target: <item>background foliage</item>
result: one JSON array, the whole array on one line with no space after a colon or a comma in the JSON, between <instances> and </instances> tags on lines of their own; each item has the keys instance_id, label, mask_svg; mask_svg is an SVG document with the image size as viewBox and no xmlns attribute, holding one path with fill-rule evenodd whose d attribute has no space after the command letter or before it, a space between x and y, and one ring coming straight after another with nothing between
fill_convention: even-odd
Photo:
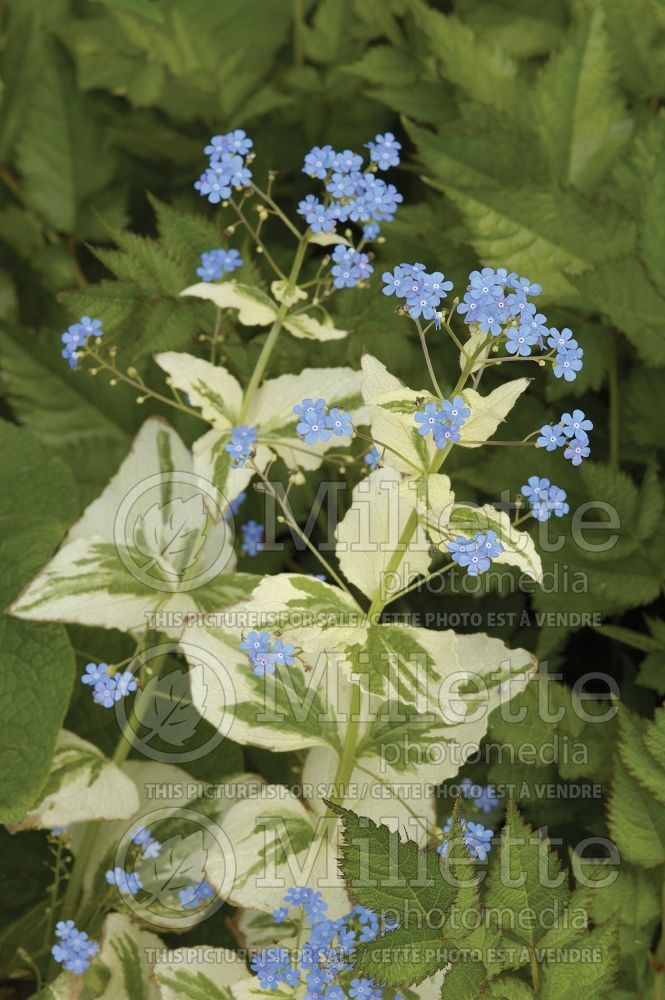
<instances>
[{"instance_id":1,"label":"background foliage","mask_svg":"<svg viewBox=\"0 0 665 1000\"><path fill-rule=\"evenodd\" d=\"M515 592L500 604L516 616L495 634L538 652L563 677L556 689L569 704L569 685L592 664L616 677L625 707L614 761L603 743L585 769L556 764L469 772L481 780L600 782L604 798L576 804L525 798L523 813L573 844L589 831L611 833L625 855L634 908L615 900L622 920L622 996L633 996L649 975L646 950L658 924L656 889L665 861L665 780L643 761L659 738L646 721L665 688L663 491L658 476L665 416L665 270L665 3L661 0L453 0L292 0L6 0L2 5L0 139L0 354L3 418L2 466L13 469L2 526L6 603L39 568L82 508L108 481L146 415L131 391L69 371L59 355L59 332L83 312L100 317L119 348L121 361L158 385L160 376L149 357L157 350L190 349L207 327L199 304L177 300L177 293L193 279L199 254L224 240L219 215L191 190L202 167L201 147L209 135L242 126L255 140L258 176L277 169L280 194L293 203L309 189L298 164L314 143L358 148L377 132L392 128L408 151L396 182L406 200L377 250L380 261L369 292L346 291L339 308L352 337L326 347L326 364L357 363L364 346L412 385L421 377L420 349L380 292L380 272L405 258L443 269L461 291L467 272L479 263L514 269L543 284L542 304L552 324L572 327L585 349L585 369L575 383L552 382L514 417L515 432L525 434L550 414L579 403L595 421L593 463L568 473L539 452L537 469L525 469L520 449L497 449L491 460L467 450L453 458L455 475L468 486L469 500L494 497L532 471L555 478L575 501L609 500L621 514L620 543L606 553L582 553L571 541L550 560L588 576L588 592L575 595L562 584L531 596ZM21 728L22 691L43 684L42 710L88 736L77 698L67 707L74 674L65 628L6 621L1 636L5 669L0 709L2 727ZM6 920L12 921L31 905L42 883L40 838L20 858L7 835L6 864L26 891L2 893ZM263 338L228 327L221 359L245 382ZM404 609L493 610L497 597L405 597ZM600 611L606 623L599 628L535 627L534 611ZM312 354L307 342L284 338L272 362L277 371L299 370ZM506 742L546 738L528 692L521 698L533 714L533 727L508 727L491 735ZM19 777L27 805L44 784L43 747ZM259 572L289 568L302 554L265 554L243 568ZM100 648L101 639L80 628L67 630L75 648ZM445 382L453 354L443 341L432 353ZM16 773L12 746L0 751L1 772ZM252 767L264 765L260 752L243 751ZM184 417L177 429L189 441L195 432ZM551 729L573 735L568 715Z\"/></svg>"}]
</instances>

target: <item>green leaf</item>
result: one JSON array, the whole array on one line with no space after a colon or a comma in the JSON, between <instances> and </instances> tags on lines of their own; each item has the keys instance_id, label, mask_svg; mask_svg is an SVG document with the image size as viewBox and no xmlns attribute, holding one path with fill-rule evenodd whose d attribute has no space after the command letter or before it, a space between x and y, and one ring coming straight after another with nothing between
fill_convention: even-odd
<instances>
[{"instance_id":1,"label":"green leaf","mask_svg":"<svg viewBox=\"0 0 665 1000\"><path fill-rule=\"evenodd\" d=\"M597 928L584 937L584 948L591 949L590 955L597 949L602 957L597 961L585 961L573 963L563 962L553 962L547 964L544 971L541 995L541 1000L578 1000L583 997L587 1000L605 1000L609 995L619 967L620 955L616 922L610 921L604 926Z\"/></svg>"},{"instance_id":2,"label":"green leaf","mask_svg":"<svg viewBox=\"0 0 665 1000\"><path fill-rule=\"evenodd\" d=\"M18 144L18 164L22 177L24 194L29 204L56 230L68 233L76 229L81 207L92 196L105 187L113 175L114 162L108 151L103 149L94 118L90 115L86 99L77 92L69 70L55 53L43 62L40 73L34 85L29 109Z\"/></svg>"},{"instance_id":3,"label":"green leaf","mask_svg":"<svg viewBox=\"0 0 665 1000\"><path fill-rule=\"evenodd\" d=\"M569 895L566 876L561 870L560 862L547 840L543 840L522 818L512 798L507 807L506 824L502 832L501 848L490 867L485 900L487 906L496 910L499 927L504 929L506 934L531 947L535 946L546 930L540 916L545 910L554 907L560 910L566 905ZM532 912L535 916L532 920L523 914Z\"/></svg>"},{"instance_id":4,"label":"green leaf","mask_svg":"<svg viewBox=\"0 0 665 1000\"><path fill-rule=\"evenodd\" d=\"M439 923L439 933L432 929L434 913L441 922L452 906L456 893L451 879L446 879L444 870L449 861L445 861L434 851L420 849L413 841L402 842L398 833L342 807L326 802L329 808L342 818L343 830L340 865L350 895L355 901L399 922L399 930L387 934L381 940L357 949L355 967L367 974L377 974L382 967L381 978L393 985L407 985L420 982L445 964Z\"/></svg>"},{"instance_id":5,"label":"green leaf","mask_svg":"<svg viewBox=\"0 0 665 1000\"><path fill-rule=\"evenodd\" d=\"M617 762L614 781L608 804L608 823L612 838L625 860L646 868L653 868L665 861L665 808L654 800L621 764Z\"/></svg>"},{"instance_id":6,"label":"green leaf","mask_svg":"<svg viewBox=\"0 0 665 1000\"><path fill-rule=\"evenodd\" d=\"M591 188L606 171L627 140L633 124L625 112L615 84L611 55L604 27L602 7L597 3L574 31L562 51L551 59L540 75L534 93L534 118L542 146L553 174L558 181L585 189Z\"/></svg>"},{"instance_id":7,"label":"green leaf","mask_svg":"<svg viewBox=\"0 0 665 1000\"><path fill-rule=\"evenodd\" d=\"M74 679L74 657L64 628L53 625L32 625L3 617L0 623L0 643L4 668L0 684L0 726L5 736L0 753L0 768L4 776L0 802L0 816L4 822L19 820L46 780L58 732L66 711ZM61 461L46 454L35 440L13 425L2 422L0 426L0 449L4 486L0 507L1 536L0 547L4 569L0 592L3 608L48 557L75 515L75 488L68 470Z\"/></svg>"}]
</instances>

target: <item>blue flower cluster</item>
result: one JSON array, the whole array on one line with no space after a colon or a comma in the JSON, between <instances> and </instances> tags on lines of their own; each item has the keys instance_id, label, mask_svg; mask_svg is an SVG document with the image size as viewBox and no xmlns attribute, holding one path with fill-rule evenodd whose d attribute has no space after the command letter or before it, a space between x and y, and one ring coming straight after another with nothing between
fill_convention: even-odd
<instances>
[{"instance_id":1,"label":"blue flower cluster","mask_svg":"<svg viewBox=\"0 0 665 1000\"><path fill-rule=\"evenodd\" d=\"M200 903L203 903L215 896L215 890L213 886L205 880L202 880L197 886L188 886L178 892L181 905L183 909L196 909Z\"/></svg>"},{"instance_id":2,"label":"blue flower cluster","mask_svg":"<svg viewBox=\"0 0 665 1000\"><path fill-rule=\"evenodd\" d=\"M572 464L578 466L590 453L590 444L587 432L593 429L593 422L587 418L582 410L576 409L571 413L564 413L556 425L543 425L540 430L540 434L536 442L537 446L552 452L561 446L565 448L564 457L571 460Z\"/></svg>"},{"instance_id":3,"label":"blue flower cluster","mask_svg":"<svg viewBox=\"0 0 665 1000\"><path fill-rule=\"evenodd\" d=\"M140 827L132 834L132 842L139 847L144 858L149 859L159 856L161 849L161 843L155 839L149 829L144 827Z\"/></svg>"},{"instance_id":4,"label":"blue flower cluster","mask_svg":"<svg viewBox=\"0 0 665 1000\"><path fill-rule=\"evenodd\" d=\"M126 873L120 866L113 869L107 870L105 874L106 882L111 885L115 885L121 894L134 896L144 887L141 879L136 872Z\"/></svg>"},{"instance_id":5,"label":"blue flower cluster","mask_svg":"<svg viewBox=\"0 0 665 1000\"><path fill-rule=\"evenodd\" d=\"M257 975L261 989L277 990L282 985L289 987L304 986L306 1000L344 1000L348 995L355 1000L383 1000L384 989L371 978L352 977L351 953L359 942L369 942L395 929L397 925L381 919L370 909L357 905L345 916L333 921L327 917L327 905L320 892L307 888L294 888L287 891L284 901L286 905L278 908L273 915L276 923L281 924L286 920L292 907L301 908L302 913L291 918L301 926L307 921L309 925L309 937L298 950L299 966L287 948L275 946L264 950L251 959L250 968ZM401 1000L400 995L395 994L396 1000Z\"/></svg>"},{"instance_id":6,"label":"blue flower cluster","mask_svg":"<svg viewBox=\"0 0 665 1000\"><path fill-rule=\"evenodd\" d=\"M110 709L114 703L125 697L130 693L137 690L137 683L133 674L129 671L118 672L112 675L108 674L109 665L105 663L96 664L90 663L86 665L85 672L80 678L81 682L93 688L93 698L94 702Z\"/></svg>"},{"instance_id":7,"label":"blue flower cluster","mask_svg":"<svg viewBox=\"0 0 665 1000\"><path fill-rule=\"evenodd\" d=\"M241 552L250 557L254 557L262 550L264 529L263 526L256 521L252 519L241 525L241 530L243 538L240 548Z\"/></svg>"},{"instance_id":8,"label":"blue flower cluster","mask_svg":"<svg viewBox=\"0 0 665 1000\"><path fill-rule=\"evenodd\" d=\"M253 668L253 672L258 676L275 673L276 666L291 666L295 663L294 648L292 644L283 642L279 639L273 640L267 631L250 631L240 644L240 648L247 653L249 663Z\"/></svg>"},{"instance_id":9,"label":"blue flower cluster","mask_svg":"<svg viewBox=\"0 0 665 1000\"><path fill-rule=\"evenodd\" d=\"M567 495L563 489L551 484L549 479L536 476L530 476L527 484L522 485L520 493L529 501L533 517L539 521L546 521L554 514L558 517L562 517L569 512L569 506L566 501Z\"/></svg>"},{"instance_id":10,"label":"blue flower cluster","mask_svg":"<svg viewBox=\"0 0 665 1000\"><path fill-rule=\"evenodd\" d=\"M472 855L482 861L486 860L492 846L493 830L485 828L482 824L462 819L461 821L463 841ZM446 840L436 849L441 856L446 856L448 849L448 840ZM452 822L449 817L443 828L443 834L447 837L450 833Z\"/></svg>"},{"instance_id":11,"label":"blue flower cluster","mask_svg":"<svg viewBox=\"0 0 665 1000\"><path fill-rule=\"evenodd\" d=\"M231 464L235 468L244 466L249 458L254 454L257 435L257 428L246 425L241 425L231 430L231 439L225 446L225 450L231 455Z\"/></svg>"},{"instance_id":12,"label":"blue flower cluster","mask_svg":"<svg viewBox=\"0 0 665 1000\"><path fill-rule=\"evenodd\" d=\"M394 295L399 299L405 300L405 307L409 315L416 320L422 316L425 320L433 320L436 327L440 328L440 320L438 310L442 300L453 287L452 282L447 280L442 272L427 273L423 263L401 263L391 272L386 272L381 276L384 283L383 294L387 296Z\"/></svg>"},{"instance_id":13,"label":"blue flower cluster","mask_svg":"<svg viewBox=\"0 0 665 1000\"><path fill-rule=\"evenodd\" d=\"M78 931L72 919L65 921L60 921L56 924L55 933L59 939L59 943L54 944L51 949L52 957L67 970L81 976L90 966L90 961L97 953L99 949L98 943L90 939L86 932Z\"/></svg>"},{"instance_id":14,"label":"blue flower cluster","mask_svg":"<svg viewBox=\"0 0 665 1000\"><path fill-rule=\"evenodd\" d=\"M233 188L237 190L247 187L251 184L252 175L247 165L251 158L252 141L243 130L238 129L223 135L212 136L209 144L204 148L204 152L209 158L209 166L195 183L194 188L211 203L216 204L230 196Z\"/></svg>"},{"instance_id":15,"label":"blue flower cluster","mask_svg":"<svg viewBox=\"0 0 665 1000\"><path fill-rule=\"evenodd\" d=\"M333 283L336 288L354 287L359 282L368 278L373 272L373 268L369 261L368 255L343 244L337 244L332 253L333 264L331 271L333 278Z\"/></svg>"},{"instance_id":16,"label":"blue flower cluster","mask_svg":"<svg viewBox=\"0 0 665 1000\"><path fill-rule=\"evenodd\" d=\"M241 491L233 501L232 500L226 509L223 517L226 522L237 514L240 508L248 496L245 491Z\"/></svg>"},{"instance_id":17,"label":"blue flower cluster","mask_svg":"<svg viewBox=\"0 0 665 1000\"><path fill-rule=\"evenodd\" d=\"M219 248L200 254L201 265L195 272L204 282L212 282L221 278L223 273L230 273L242 266L243 262L237 249L229 249Z\"/></svg>"},{"instance_id":18,"label":"blue flower cluster","mask_svg":"<svg viewBox=\"0 0 665 1000\"><path fill-rule=\"evenodd\" d=\"M457 443L460 439L460 431L464 423L471 413L462 396L457 394L452 400L444 400L440 406L434 403L427 403L423 410L416 412L414 419L418 427L418 432L422 437L432 433L437 448L441 449L451 443Z\"/></svg>"},{"instance_id":19,"label":"blue flower cluster","mask_svg":"<svg viewBox=\"0 0 665 1000\"><path fill-rule=\"evenodd\" d=\"M557 378L563 377L565 381L573 381L583 366L583 350L578 344L569 328L565 328L561 331L551 328L547 343L550 348L555 350L554 373Z\"/></svg>"},{"instance_id":20,"label":"blue flower cluster","mask_svg":"<svg viewBox=\"0 0 665 1000\"><path fill-rule=\"evenodd\" d=\"M479 532L469 539L459 536L453 541L448 542L447 548L452 554L453 561L466 570L470 576L476 576L487 571L490 567L492 561L504 551L504 547L494 530L489 529L485 532Z\"/></svg>"},{"instance_id":21,"label":"blue flower cluster","mask_svg":"<svg viewBox=\"0 0 665 1000\"><path fill-rule=\"evenodd\" d=\"M326 401L320 398L315 401L306 397L302 402L293 407L293 411L299 418L296 428L298 435L308 444L314 444L319 440L325 442L330 440L331 436L353 436L352 418L348 412L335 407L328 411Z\"/></svg>"},{"instance_id":22,"label":"blue flower cluster","mask_svg":"<svg viewBox=\"0 0 665 1000\"><path fill-rule=\"evenodd\" d=\"M380 230L380 223L392 221L398 206L404 200L393 184L386 184L375 172L398 164L400 145L391 133L376 136L369 144L371 165L363 170L363 158L349 149L337 153L330 145L312 148L305 156L303 170L308 176L325 181L326 197L323 202L310 193L298 204L298 213L303 216L313 232L334 232L338 222L352 221L363 224L363 235L366 240L376 239Z\"/></svg>"},{"instance_id":23,"label":"blue flower cluster","mask_svg":"<svg viewBox=\"0 0 665 1000\"><path fill-rule=\"evenodd\" d=\"M86 315L77 322L69 326L66 332L62 334L61 341L65 345L60 353L68 362L71 369L76 369L78 359L78 351L83 348L91 337L103 337L102 321L98 319L92 319Z\"/></svg>"},{"instance_id":24,"label":"blue flower cluster","mask_svg":"<svg viewBox=\"0 0 665 1000\"><path fill-rule=\"evenodd\" d=\"M482 332L498 336L503 333L506 338L506 352L516 357L529 357L534 349L543 350L546 345L555 351L553 369L556 377L572 382L582 367L583 350L572 337L572 332L566 328L560 332L554 328L548 328L546 318L528 298L541 294L541 286L504 268L494 269L486 267L479 271L474 271L470 274L467 290L457 310L463 316L466 323L475 326Z\"/></svg>"},{"instance_id":25,"label":"blue flower cluster","mask_svg":"<svg viewBox=\"0 0 665 1000\"><path fill-rule=\"evenodd\" d=\"M460 791L464 798L471 801L476 808L482 812L487 813L499 805L499 798L493 794L491 786L485 787L476 785L468 778L464 778L460 784Z\"/></svg>"}]
</instances>

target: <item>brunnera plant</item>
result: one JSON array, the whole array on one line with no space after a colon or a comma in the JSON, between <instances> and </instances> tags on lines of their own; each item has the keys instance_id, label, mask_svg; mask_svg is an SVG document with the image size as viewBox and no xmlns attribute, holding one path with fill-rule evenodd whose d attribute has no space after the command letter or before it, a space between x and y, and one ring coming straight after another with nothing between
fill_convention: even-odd
<instances>
[{"instance_id":1,"label":"brunnera plant","mask_svg":"<svg viewBox=\"0 0 665 1000\"><path fill-rule=\"evenodd\" d=\"M15 969L36 977L45 997L119 995L244 997L274 990L330 1000L437 995L452 966L438 946L418 965L416 951L433 943L414 935L388 897L357 892L358 873L337 872L345 818L362 815L383 851L389 831L408 830L413 850L434 870L450 864L456 833L466 859L486 862L494 836L481 817L499 804L490 794L470 802L474 814L437 830L433 789L455 775L487 731L488 717L525 689L537 666L532 655L484 634L457 634L389 620L385 608L420 585L446 574L480 577L504 563L538 583L543 567L528 525L568 515L566 492L538 474L538 449L559 450L576 467L589 455L591 423L580 409L559 416L517 441L494 436L531 381L510 375L515 362L549 370L553 378L573 381L583 364L583 351L570 330L550 327L535 303L541 287L506 269L473 271L460 297L442 272L413 261L383 272L383 292L415 330L423 352L423 386L408 388L375 357L363 353L359 366L315 367L270 378L271 359L283 335L325 343L347 337L329 311L346 289L365 286L377 265L381 228L393 219L403 197L382 175L399 162L400 144L390 132L367 143L369 156L317 146L306 155L303 170L317 185L290 218L275 199L273 173L264 186L255 182L253 140L238 130L213 137L205 149L209 163L194 187L230 217L227 232L245 231L256 251L253 283L235 280L243 261L239 247L209 247L183 297L196 302L210 330L198 354L168 350L153 357L169 388L165 391L120 362L113 331L95 316L84 315L62 335L62 354L73 378L106 377L134 388L140 402L169 407L192 446L163 417L148 417L116 475L71 528L52 560L28 584L10 608L16 619L118 630L135 644L129 655L116 658L105 647L90 653L80 681L90 690L89 713L115 713L121 731L112 755L70 730L51 731L49 773L34 773L5 814L12 830L49 829L54 858L52 886L18 952ZM525 454L524 482L515 482L513 507L464 503L445 469L453 448L516 447ZM237 571L237 549L250 558L267 546L263 526L240 513L251 485L276 504L281 522L321 569L263 575ZM232 929L241 948L203 974L193 962L158 963L164 940L204 922L226 901L237 908ZM349 495L332 550L317 547L293 514L291 499L322 466ZM220 770L196 786L198 761L226 741L289 757L298 767L299 794L258 774ZM256 363L245 385L217 361L230 316L239 325L266 331ZM291 265L284 269L264 239L265 222L279 222L294 240ZM428 348L433 337L449 337L460 355L457 371L437 372ZM366 944L394 936L390 974L353 955ZM477 896L445 885L420 906L481 908ZM484 393L484 373L501 367L507 378ZM206 737L194 750L189 743L203 719ZM508 957L489 965L494 972L516 967Z\"/></svg>"}]
</instances>

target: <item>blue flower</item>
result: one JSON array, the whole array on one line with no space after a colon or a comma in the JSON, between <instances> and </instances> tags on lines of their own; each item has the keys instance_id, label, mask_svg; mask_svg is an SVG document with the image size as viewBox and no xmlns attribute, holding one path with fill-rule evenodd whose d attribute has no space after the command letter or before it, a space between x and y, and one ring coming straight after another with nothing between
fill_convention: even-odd
<instances>
[{"instance_id":1,"label":"blue flower","mask_svg":"<svg viewBox=\"0 0 665 1000\"><path fill-rule=\"evenodd\" d=\"M264 529L262 525L252 519L241 525L241 530L243 538L240 548L242 552L248 556L253 557L257 555L262 549Z\"/></svg>"},{"instance_id":2,"label":"blue flower","mask_svg":"<svg viewBox=\"0 0 665 1000\"><path fill-rule=\"evenodd\" d=\"M464 399L461 395L457 395L451 400L444 400L441 406L441 409L445 418L459 427L461 427L466 419L471 415L471 411Z\"/></svg>"},{"instance_id":3,"label":"blue flower","mask_svg":"<svg viewBox=\"0 0 665 1000\"><path fill-rule=\"evenodd\" d=\"M161 844L153 836L148 828L144 827L140 827L132 834L132 842L140 848L144 858L149 859L159 856L161 849Z\"/></svg>"},{"instance_id":4,"label":"blue flower","mask_svg":"<svg viewBox=\"0 0 665 1000\"><path fill-rule=\"evenodd\" d=\"M66 332L61 335L61 342L65 345L61 352L62 357L67 360L71 368L77 368L78 351L83 348L91 337L103 337L102 321L98 319L92 319L86 315L81 318L78 322L69 326Z\"/></svg>"},{"instance_id":5,"label":"blue flower","mask_svg":"<svg viewBox=\"0 0 665 1000\"><path fill-rule=\"evenodd\" d=\"M135 896L144 887L140 878L137 873L126 873L120 866L105 872L105 878L108 883L117 887L121 894Z\"/></svg>"},{"instance_id":6,"label":"blue flower","mask_svg":"<svg viewBox=\"0 0 665 1000\"><path fill-rule=\"evenodd\" d=\"M224 514L224 520L228 520L233 516L235 516L246 499L247 495L245 491L241 491L235 499L229 504L227 509Z\"/></svg>"},{"instance_id":7,"label":"blue flower","mask_svg":"<svg viewBox=\"0 0 665 1000\"><path fill-rule=\"evenodd\" d=\"M569 438L580 436L580 431L585 435L594 428L591 420L586 417L584 412L579 409L575 409L572 414L567 412L563 414L560 419L560 424L562 425L563 433Z\"/></svg>"},{"instance_id":8,"label":"blue flower","mask_svg":"<svg viewBox=\"0 0 665 1000\"><path fill-rule=\"evenodd\" d=\"M499 798L493 794L491 787L484 787L474 785L469 778L465 778L460 784L460 790L464 797L472 801L475 806L483 812L488 813L499 804Z\"/></svg>"},{"instance_id":9,"label":"blue flower","mask_svg":"<svg viewBox=\"0 0 665 1000\"><path fill-rule=\"evenodd\" d=\"M374 445L366 454L364 458L365 463L373 470L379 465L381 457L378 449Z\"/></svg>"},{"instance_id":10,"label":"blue flower","mask_svg":"<svg viewBox=\"0 0 665 1000\"><path fill-rule=\"evenodd\" d=\"M256 442L257 432L257 428L245 425L241 425L231 430L231 440L225 445L225 449L231 456L231 463L233 467L241 467L245 465L247 461L253 453Z\"/></svg>"},{"instance_id":11,"label":"blue flower","mask_svg":"<svg viewBox=\"0 0 665 1000\"><path fill-rule=\"evenodd\" d=\"M553 368L555 377L559 378L563 377L565 381L573 381L583 366L582 360L583 356L583 349L576 346L574 347L562 348L557 352Z\"/></svg>"},{"instance_id":12,"label":"blue flower","mask_svg":"<svg viewBox=\"0 0 665 1000\"><path fill-rule=\"evenodd\" d=\"M325 442L331 439L331 432L328 427L327 422L327 415L322 415L318 413L306 414L297 425L296 430L297 432L307 444L314 444L319 440Z\"/></svg>"},{"instance_id":13,"label":"blue flower","mask_svg":"<svg viewBox=\"0 0 665 1000\"><path fill-rule=\"evenodd\" d=\"M82 683L93 686L102 680L106 678L109 664L105 663L101 663L97 664L93 663L88 663L85 668L85 672L80 679Z\"/></svg>"},{"instance_id":14,"label":"blue flower","mask_svg":"<svg viewBox=\"0 0 665 1000\"><path fill-rule=\"evenodd\" d=\"M438 328L440 324L438 309L442 300L453 287L452 282L446 280L442 272L435 272L428 274L422 264L414 264L402 263L391 272L385 272L382 277L384 282L383 292L387 295L395 294L397 298L404 299L407 311L412 318L416 319L421 316L428 320L434 320Z\"/></svg>"},{"instance_id":15,"label":"blue flower","mask_svg":"<svg viewBox=\"0 0 665 1000\"><path fill-rule=\"evenodd\" d=\"M240 644L240 650L247 651L250 658L255 654L269 651L271 647L271 641L269 633L265 631L258 632L254 631L250 631Z\"/></svg>"},{"instance_id":16,"label":"blue flower","mask_svg":"<svg viewBox=\"0 0 665 1000\"><path fill-rule=\"evenodd\" d=\"M199 904L215 896L215 890L207 881L203 880L196 886L189 886L184 889L181 889L178 893L181 905L183 909L196 909Z\"/></svg>"},{"instance_id":17,"label":"blue flower","mask_svg":"<svg viewBox=\"0 0 665 1000\"><path fill-rule=\"evenodd\" d=\"M337 407L333 407L329 412L327 418L327 426L335 436L351 436L353 433L353 428L351 415L347 411L343 411Z\"/></svg>"},{"instance_id":18,"label":"blue flower","mask_svg":"<svg viewBox=\"0 0 665 1000\"><path fill-rule=\"evenodd\" d=\"M243 262L237 249L228 249L220 248L200 254L201 265L195 272L203 281L210 282L220 279L223 273L230 273L242 266Z\"/></svg>"},{"instance_id":19,"label":"blue flower","mask_svg":"<svg viewBox=\"0 0 665 1000\"><path fill-rule=\"evenodd\" d=\"M538 336L525 326L520 326L519 328L511 327L507 330L506 335L507 339L506 346L507 353L524 357L531 355L531 348L538 343Z\"/></svg>"},{"instance_id":20,"label":"blue flower","mask_svg":"<svg viewBox=\"0 0 665 1000\"><path fill-rule=\"evenodd\" d=\"M328 145L321 147L315 146L305 155L302 171L312 178L320 179L324 179L333 162L334 152L332 146Z\"/></svg>"},{"instance_id":21,"label":"blue flower","mask_svg":"<svg viewBox=\"0 0 665 1000\"><path fill-rule=\"evenodd\" d=\"M343 151L334 153L332 159L332 169L337 172L350 174L351 173L357 173L362 167L362 157L351 150L347 149Z\"/></svg>"},{"instance_id":22,"label":"blue flower","mask_svg":"<svg viewBox=\"0 0 665 1000\"><path fill-rule=\"evenodd\" d=\"M298 416L304 419L307 415L318 415L325 418L327 408L325 400L320 398L315 401L310 398L304 398L301 403L297 404L293 407L293 412Z\"/></svg>"},{"instance_id":23,"label":"blue flower","mask_svg":"<svg viewBox=\"0 0 665 1000\"><path fill-rule=\"evenodd\" d=\"M442 423L444 417L441 409L434 403L429 403L425 405L424 409L415 413L414 419L418 426L418 433L423 436L433 433L436 426Z\"/></svg>"},{"instance_id":24,"label":"blue flower","mask_svg":"<svg viewBox=\"0 0 665 1000\"><path fill-rule=\"evenodd\" d=\"M116 696L116 677L112 676L103 678L94 685L93 694L93 699L95 703L100 704L106 708L111 708L117 699Z\"/></svg>"},{"instance_id":25,"label":"blue flower","mask_svg":"<svg viewBox=\"0 0 665 1000\"><path fill-rule=\"evenodd\" d=\"M571 347L577 347L577 343L573 336L572 332L568 327L559 332L556 328L550 328L547 343L550 347L558 351L563 349L567 349Z\"/></svg>"},{"instance_id":26,"label":"blue flower","mask_svg":"<svg viewBox=\"0 0 665 1000\"><path fill-rule=\"evenodd\" d=\"M454 541L450 541L447 546L448 550L452 555L453 561L466 570L470 576L476 576L485 572L489 569L492 561L504 551L504 546L498 539L496 532L491 529L485 532L478 532L470 539L466 539L462 536L458 536Z\"/></svg>"},{"instance_id":27,"label":"blue flower","mask_svg":"<svg viewBox=\"0 0 665 1000\"><path fill-rule=\"evenodd\" d=\"M379 224L375 222L371 222L364 225L363 230L363 238L368 241L372 241L376 239L380 232L380 228Z\"/></svg>"},{"instance_id":28,"label":"blue flower","mask_svg":"<svg viewBox=\"0 0 665 1000\"><path fill-rule=\"evenodd\" d=\"M492 846L493 830L485 828L482 824L461 819L462 835L464 843L472 855L482 861L486 860ZM448 851L448 841L446 840L437 848L439 855L446 856ZM451 822L449 818L443 828L444 835L449 836L451 828Z\"/></svg>"},{"instance_id":29,"label":"blue flower","mask_svg":"<svg viewBox=\"0 0 665 1000\"><path fill-rule=\"evenodd\" d=\"M116 683L115 694L115 700L117 701L124 697L128 694L137 690L137 683L133 674L129 671L124 671L114 675Z\"/></svg>"},{"instance_id":30,"label":"blue flower","mask_svg":"<svg viewBox=\"0 0 665 1000\"><path fill-rule=\"evenodd\" d=\"M371 1000L374 987L374 979L360 978L356 977L351 980L351 985L349 991L349 995L356 1000Z\"/></svg>"},{"instance_id":31,"label":"blue flower","mask_svg":"<svg viewBox=\"0 0 665 1000\"><path fill-rule=\"evenodd\" d=\"M578 466L590 453L589 439L585 432L580 430L575 437L570 439L564 453L564 457L570 460L574 466Z\"/></svg>"},{"instance_id":32,"label":"blue flower","mask_svg":"<svg viewBox=\"0 0 665 1000\"><path fill-rule=\"evenodd\" d=\"M194 185L195 189L212 203L216 204L231 196L231 188L241 189L251 184L251 172L247 166L247 158L253 145L252 141L243 130L238 129L223 135L215 135L203 150L209 157L209 165Z\"/></svg>"},{"instance_id":33,"label":"blue flower","mask_svg":"<svg viewBox=\"0 0 665 1000\"><path fill-rule=\"evenodd\" d=\"M336 288L353 287L360 281L366 279L373 273L373 268L369 261L368 255L339 243L334 249L332 256L335 265L330 269L334 279L333 283Z\"/></svg>"},{"instance_id":34,"label":"blue flower","mask_svg":"<svg viewBox=\"0 0 665 1000\"><path fill-rule=\"evenodd\" d=\"M283 906L274 910L272 915L274 920L277 924L283 923L286 919L288 915L288 906Z\"/></svg>"},{"instance_id":35,"label":"blue flower","mask_svg":"<svg viewBox=\"0 0 665 1000\"><path fill-rule=\"evenodd\" d=\"M540 435L536 441L536 445L549 451L553 451L565 444L566 440L563 429L560 425L543 425L540 430Z\"/></svg>"},{"instance_id":36,"label":"blue flower","mask_svg":"<svg viewBox=\"0 0 665 1000\"><path fill-rule=\"evenodd\" d=\"M370 151L370 159L377 164L378 169L385 170L389 168L398 166L400 162L399 152L402 147L391 132L387 132L384 134L377 134L374 140L366 144Z\"/></svg>"},{"instance_id":37,"label":"blue flower","mask_svg":"<svg viewBox=\"0 0 665 1000\"><path fill-rule=\"evenodd\" d=\"M97 954L99 947L98 943L90 939L86 932L79 932L71 920L57 922L55 932L60 942L55 944L51 947L51 954L56 962L62 965L66 970L80 976L90 965L90 959Z\"/></svg>"},{"instance_id":38,"label":"blue flower","mask_svg":"<svg viewBox=\"0 0 665 1000\"><path fill-rule=\"evenodd\" d=\"M314 233L323 232L332 232L335 228L337 219L334 213L330 206L326 206L312 195L307 195L306 198L299 202L297 210L300 215L304 217L306 221Z\"/></svg>"},{"instance_id":39,"label":"blue flower","mask_svg":"<svg viewBox=\"0 0 665 1000\"><path fill-rule=\"evenodd\" d=\"M540 521L547 521L553 513L558 517L564 516L569 510L569 506L566 501L566 492L562 489L551 484L549 479L536 476L530 476L527 484L522 485L520 492L528 501L531 507L531 511L534 518Z\"/></svg>"}]
</instances>

